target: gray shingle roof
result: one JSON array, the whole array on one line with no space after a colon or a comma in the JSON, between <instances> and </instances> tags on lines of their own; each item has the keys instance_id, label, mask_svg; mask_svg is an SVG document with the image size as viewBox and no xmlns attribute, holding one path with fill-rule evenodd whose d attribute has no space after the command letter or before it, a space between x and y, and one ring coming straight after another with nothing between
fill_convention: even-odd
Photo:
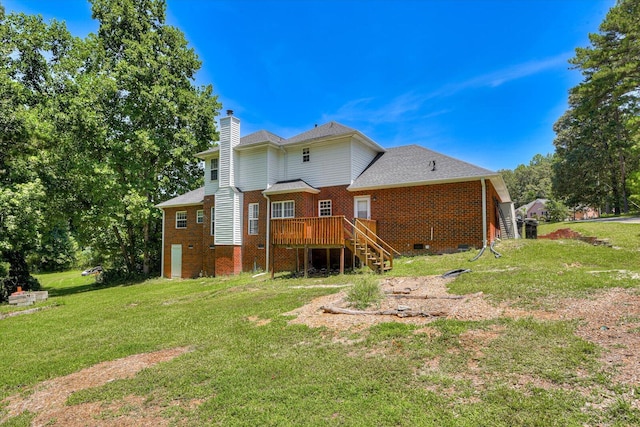
<instances>
[{"instance_id":1,"label":"gray shingle roof","mask_svg":"<svg viewBox=\"0 0 640 427\"><path fill-rule=\"evenodd\" d=\"M470 178L477 178L495 176L497 173L436 152L416 145L409 145L389 149L376 159L372 163L347 189L352 190L359 190L394 187L440 182L448 182L460 181Z\"/></svg>"},{"instance_id":2,"label":"gray shingle roof","mask_svg":"<svg viewBox=\"0 0 640 427\"><path fill-rule=\"evenodd\" d=\"M355 129L345 126L333 121L331 121L323 125L315 127L312 129L287 139L283 144L293 144L298 142L309 141L326 137L347 134L352 134L357 132Z\"/></svg>"},{"instance_id":3,"label":"gray shingle roof","mask_svg":"<svg viewBox=\"0 0 640 427\"><path fill-rule=\"evenodd\" d=\"M178 206L186 206L193 205L202 204L204 199L204 186L199 188L191 191L156 205L156 207L161 208L173 207Z\"/></svg>"},{"instance_id":4,"label":"gray shingle roof","mask_svg":"<svg viewBox=\"0 0 640 427\"><path fill-rule=\"evenodd\" d=\"M245 136L240 139L239 146L245 146L250 145L267 142L271 142L277 144L284 143L285 139L268 131L264 130L261 130Z\"/></svg>"},{"instance_id":5,"label":"gray shingle roof","mask_svg":"<svg viewBox=\"0 0 640 427\"><path fill-rule=\"evenodd\" d=\"M195 154L195 157L202 158L204 158L211 154L215 153L219 151L219 146L215 146L209 149Z\"/></svg>"},{"instance_id":6,"label":"gray shingle roof","mask_svg":"<svg viewBox=\"0 0 640 427\"><path fill-rule=\"evenodd\" d=\"M283 181L279 182L273 185L267 189L263 191L263 194L268 195L285 193L300 192L307 192L316 194L321 191L307 184L304 180L298 179L299 180Z\"/></svg>"}]
</instances>

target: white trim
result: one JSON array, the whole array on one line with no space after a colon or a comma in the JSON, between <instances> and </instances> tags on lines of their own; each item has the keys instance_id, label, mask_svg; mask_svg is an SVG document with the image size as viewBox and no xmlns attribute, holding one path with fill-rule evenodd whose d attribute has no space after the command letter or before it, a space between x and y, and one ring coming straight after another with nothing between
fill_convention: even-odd
<instances>
[{"instance_id":1,"label":"white trim","mask_svg":"<svg viewBox=\"0 0 640 427\"><path fill-rule=\"evenodd\" d=\"M165 211L166 210L162 209L162 238L161 236L162 241L161 246L162 244L161 257L161 277L165 277L164 272L164 268L165 258L164 254L165 250Z\"/></svg>"},{"instance_id":2,"label":"white trim","mask_svg":"<svg viewBox=\"0 0 640 427\"><path fill-rule=\"evenodd\" d=\"M332 216L333 212L332 201L331 199L326 199L322 200L318 200L318 215L319 217L323 217ZM329 209L329 214L327 215L322 215L322 210L324 209ZM328 207L322 207L322 202L327 202L329 203Z\"/></svg>"},{"instance_id":3,"label":"white trim","mask_svg":"<svg viewBox=\"0 0 640 427\"><path fill-rule=\"evenodd\" d=\"M371 219L371 196L367 195L365 196L355 196L354 199L354 218L358 218L358 201L366 201L367 203L367 218L363 218L366 219Z\"/></svg>"},{"instance_id":4,"label":"white trim","mask_svg":"<svg viewBox=\"0 0 640 427\"><path fill-rule=\"evenodd\" d=\"M271 204L271 218L277 219L284 218L294 218L295 216L295 201L293 200L285 200L281 201L272 201ZM284 204L287 203L292 203L293 207L293 215L291 216L284 216ZM282 216L277 216L277 217L273 215L273 209L275 205L282 205L282 209L281 212Z\"/></svg>"},{"instance_id":5,"label":"white trim","mask_svg":"<svg viewBox=\"0 0 640 427\"><path fill-rule=\"evenodd\" d=\"M214 236L215 230L215 207L211 207L210 210L210 236Z\"/></svg>"},{"instance_id":6,"label":"white trim","mask_svg":"<svg viewBox=\"0 0 640 427\"><path fill-rule=\"evenodd\" d=\"M178 229L186 229L188 224L188 220L187 211L185 210L183 211L176 211L175 214L175 228ZM178 222L179 220L178 218L179 214L183 214L184 212L184 218L181 218L180 221L184 221L186 225L182 226L178 226Z\"/></svg>"},{"instance_id":7,"label":"white trim","mask_svg":"<svg viewBox=\"0 0 640 427\"><path fill-rule=\"evenodd\" d=\"M248 203L247 222L247 235L259 235L259 203ZM251 228L252 221L255 221L255 232L252 232L252 226Z\"/></svg>"}]
</instances>

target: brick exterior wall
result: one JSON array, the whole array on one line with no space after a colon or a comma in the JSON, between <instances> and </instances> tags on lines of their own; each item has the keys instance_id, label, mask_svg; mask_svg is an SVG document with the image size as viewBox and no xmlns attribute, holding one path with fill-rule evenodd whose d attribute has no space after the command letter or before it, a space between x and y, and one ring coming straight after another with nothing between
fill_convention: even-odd
<instances>
[{"instance_id":1,"label":"brick exterior wall","mask_svg":"<svg viewBox=\"0 0 640 427\"><path fill-rule=\"evenodd\" d=\"M482 248L482 188L480 180L465 182L405 187L355 192L348 191L347 186L323 187L318 195L304 192L274 195L270 197L271 202L291 200L295 202L295 217L318 217L318 201L323 200L332 200L332 215L342 215L351 220L354 215L354 196L369 196L371 200L371 219L376 220L378 234L384 241L403 254L408 255L455 252L462 248ZM183 277L195 277L199 275L219 275L234 274L255 269L266 270L266 235L267 201L259 190L244 193L243 201L243 246L218 246L211 248L213 241L210 231L210 210L214 203L214 196L206 196L202 207L204 214L204 224L196 224L196 211L200 207L172 208L165 209L165 254L164 276L171 277L171 244L183 244ZM303 249L288 249L279 247L271 249L270 258L277 271L296 270L296 263L301 270L304 258ZM490 181L486 179L487 193L487 237L490 242L499 235L499 198ZM248 235L248 208L250 203L259 203L258 235ZM326 249L314 249L309 258L321 268L327 265ZM186 210L188 218L187 229L175 229L175 211ZM339 251L333 250L330 254L329 264L336 264ZM351 253L345 250L346 266L351 266Z\"/></svg>"},{"instance_id":2,"label":"brick exterior wall","mask_svg":"<svg viewBox=\"0 0 640 427\"><path fill-rule=\"evenodd\" d=\"M203 224L196 223L196 211L202 209L202 206L186 206L188 207L166 208L165 212L164 240L165 246L163 249L164 263L163 275L166 277L171 277L171 245L178 244L182 245L182 278L191 278L198 277L202 271L202 256L203 252L202 241L202 232ZM176 229L176 211L187 211L187 227L184 229Z\"/></svg>"}]
</instances>

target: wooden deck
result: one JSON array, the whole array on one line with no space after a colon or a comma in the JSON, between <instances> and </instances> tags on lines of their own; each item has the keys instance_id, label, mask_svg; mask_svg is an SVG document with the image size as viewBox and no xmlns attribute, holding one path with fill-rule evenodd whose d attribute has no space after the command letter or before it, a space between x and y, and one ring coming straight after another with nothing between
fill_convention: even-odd
<instances>
[{"instance_id":1,"label":"wooden deck","mask_svg":"<svg viewBox=\"0 0 640 427\"><path fill-rule=\"evenodd\" d=\"M393 265L393 253L399 254L377 235L377 224L375 220L356 219L352 222L342 216L333 216L329 217L315 217L276 219L271 219L271 243L274 247L279 246L310 249L325 248L341 248L341 263L340 270L342 274L344 267L344 249L348 248L354 256L359 258L361 263L380 273L390 270ZM306 250L304 265L308 265Z\"/></svg>"},{"instance_id":2,"label":"wooden deck","mask_svg":"<svg viewBox=\"0 0 640 427\"><path fill-rule=\"evenodd\" d=\"M344 230L344 216L333 216L329 217L311 217L305 218L273 219L271 222L271 228L272 244L281 246L294 247L322 248L331 247L340 247L344 246L345 235Z\"/></svg>"}]
</instances>

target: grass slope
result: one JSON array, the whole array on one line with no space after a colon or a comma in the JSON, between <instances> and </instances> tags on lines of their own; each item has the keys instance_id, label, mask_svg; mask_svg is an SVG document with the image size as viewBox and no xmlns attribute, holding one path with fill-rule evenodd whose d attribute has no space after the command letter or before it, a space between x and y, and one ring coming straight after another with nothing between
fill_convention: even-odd
<instances>
[{"instance_id":1,"label":"grass slope","mask_svg":"<svg viewBox=\"0 0 640 427\"><path fill-rule=\"evenodd\" d=\"M430 324L430 333L407 324L385 323L357 333L345 333L336 340L334 331L288 324L284 313L337 289L325 288L304 288L300 285L352 282L353 276L318 279L278 279L238 277L179 281L157 279L127 286L103 287L75 272L39 276L50 295L51 309L0 320L0 398L27 392L40 381L65 375L103 361L166 348L189 346L195 351L140 372L136 377L73 393L67 404L116 401L132 395L143 397L147 404L162 408L162 416L179 425L273 425L524 426L640 425L640 414L629 401L629 388L613 382L597 361L601 350L574 335L575 322L500 319L482 322L439 320ZM537 306L553 297L582 296L607 287L640 288L637 277L609 270L640 271L640 224L570 224L584 234L609 238L616 248L596 247L574 241L507 241L498 245L502 258L486 253L475 262L468 262L473 253L399 259L391 274L399 276L439 274L455 268L471 268L473 273L461 275L451 286L452 293L483 292L495 301L513 300L524 306ZM470 333L494 337L474 347L464 343ZM30 414L9 419L4 425L30 425ZM271 322L260 325L249 318L267 319ZM539 235L559 226L542 226ZM604 394L615 402L602 406ZM199 402L195 405L175 405L175 402ZM105 411L102 417L118 417Z\"/></svg>"}]
</instances>

